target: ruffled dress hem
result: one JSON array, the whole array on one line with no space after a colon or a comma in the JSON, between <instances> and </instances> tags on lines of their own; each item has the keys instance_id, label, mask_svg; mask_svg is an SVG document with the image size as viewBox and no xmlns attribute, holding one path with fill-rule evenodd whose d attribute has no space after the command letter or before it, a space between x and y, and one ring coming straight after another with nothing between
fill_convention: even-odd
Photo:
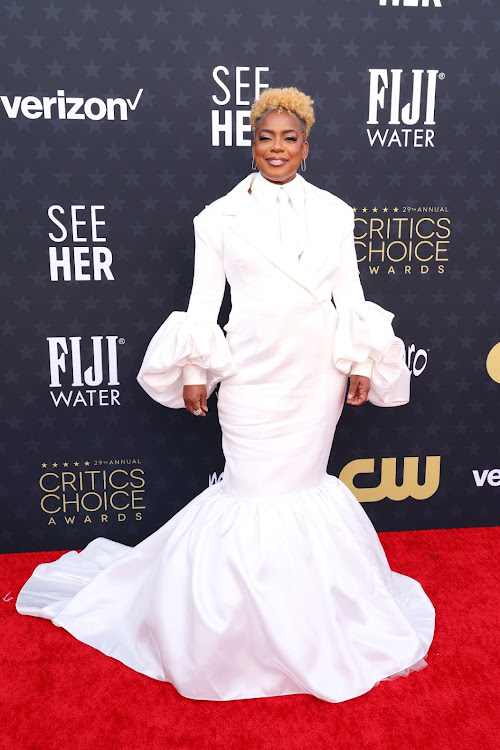
<instances>
[{"instance_id":1,"label":"ruffled dress hem","mask_svg":"<svg viewBox=\"0 0 500 750\"><path fill-rule=\"evenodd\" d=\"M82 641L147 676L172 683L181 695L196 700L231 700L293 694L310 694L329 702L340 702L366 693L379 682L422 669L434 633L434 609L418 581L391 571L376 532L356 499L338 479L327 475L317 488L276 497L235 499L226 492L222 481L206 489L149 538L132 548L103 539L94 540L82 553L69 552L54 563L39 566L18 596L17 609L23 614L48 618Z\"/></svg>"}]
</instances>

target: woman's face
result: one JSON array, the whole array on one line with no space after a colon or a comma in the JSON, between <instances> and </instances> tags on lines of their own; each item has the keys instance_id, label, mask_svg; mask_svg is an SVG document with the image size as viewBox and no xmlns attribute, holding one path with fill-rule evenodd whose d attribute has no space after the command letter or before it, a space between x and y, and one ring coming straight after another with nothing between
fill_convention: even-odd
<instances>
[{"instance_id":1,"label":"woman's face","mask_svg":"<svg viewBox=\"0 0 500 750\"><path fill-rule=\"evenodd\" d=\"M306 159L308 154L308 144L304 139L300 122L295 116L285 112L271 112L262 118L256 131L252 147L252 153L257 167L264 178L277 184L284 184L294 179L302 159Z\"/></svg>"}]
</instances>

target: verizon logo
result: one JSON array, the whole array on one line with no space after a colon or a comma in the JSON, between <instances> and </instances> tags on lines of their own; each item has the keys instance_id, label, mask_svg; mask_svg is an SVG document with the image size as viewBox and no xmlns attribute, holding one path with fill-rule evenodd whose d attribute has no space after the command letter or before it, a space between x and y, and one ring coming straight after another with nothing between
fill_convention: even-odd
<instances>
[{"instance_id":1,"label":"verizon logo","mask_svg":"<svg viewBox=\"0 0 500 750\"><path fill-rule=\"evenodd\" d=\"M39 119L84 120L84 119L97 120L107 119L112 120L118 119L127 121L129 111L134 111L138 105L143 92L142 88L138 91L134 100L117 97L104 99L93 97L87 99L75 96L66 96L64 90L57 90L57 95L40 97L32 96L14 96L12 99L5 95L0 96L1 103L9 119L17 119L20 115L30 119Z\"/></svg>"}]
</instances>

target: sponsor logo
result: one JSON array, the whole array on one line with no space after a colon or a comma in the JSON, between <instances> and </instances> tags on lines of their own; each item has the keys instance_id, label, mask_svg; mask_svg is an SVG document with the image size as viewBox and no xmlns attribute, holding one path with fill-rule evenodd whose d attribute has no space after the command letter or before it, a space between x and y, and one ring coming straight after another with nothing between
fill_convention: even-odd
<instances>
[{"instance_id":1,"label":"sponsor logo","mask_svg":"<svg viewBox=\"0 0 500 750\"><path fill-rule=\"evenodd\" d=\"M414 272L421 275L430 273L445 274L451 233L451 220L447 215L447 207L395 207L391 210L387 207L380 209L374 208L370 210L364 206L361 210L355 209L355 224L354 235L359 267L368 269L370 274L375 275L381 273L410 275Z\"/></svg>"},{"instance_id":2,"label":"sponsor logo","mask_svg":"<svg viewBox=\"0 0 500 750\"><path fill-rule=\"evenodd\" d=\"M413 376L418 377L423 373L427 366L428 362L428 354L429 350L421 349L417 349L413 343L407 347L406 354L406 363L408 368Z\"/></svg>"},{"instance_id":3,"label":"sponsor logo","mask_svg":"<svg viewBox=\"0 0 500 750\"><path fill-rule=\"evenodd\" d=\"M224 472L221 472L220 475L217 475L217 472L214 472L210 475L209 473L208 480L208 487L209 487L215 484L222 482L224 477Z\"/></svg>"},{"instance_id":4,"label":"sponsor logo","mask_svg":"<svg viewBox=\"0 0 500 750\"><path fill-rule=\"evenodd\" d=\"M269 67L258 67L238 66L230 71L227 67L220 65L213 69L212 73L215 84L219 87L216 93L212 95L212 100L219 109L212 109L212 146L251 146L250 105L254 98L258 99L261 91L270 85L262 82L262 74L269 71ZM244 109L227 108L230 104Z\"/></svg>"},{"instance_id":5,"label":"sponsor logo","mask_svg":"<svg viewBox=\"0 0 500 750\"><path fill-rule=\"evenodd\" d=\"M487 358L486 363L486 368L489 375L494 382L500 383L500 343L497 343L490 351Z\"/></svg>"},{"instance_id":6,"label":"sponsor logo","mask_svg":"<svg viewBox=\"0 0 500 750\"><path fill-rule=\"evenodd\" d=\"M436 7L442 7L441 0L379 0L379 5L382 6L392 5L393 6L416 7L427 7L431 6Z\"/></svg>"},{"instance_id":7,"label":"sponsor logo","mask_svg":"<svg viewBox=\"0 0 500 750\"><path fill-rule=\"evenodd\" d=\"M481 487L485 486L486 481L491 487L496 487L500 486L500 469L490 469L478 470L476 469L472 471L473 476L477 487Z\"/></svg>"},{"instance_id":8,"label":"sponsor logo","mask_svg":"<svg viewBox=\"0 0 500 750\"><path fill-rule=\"evenodd\" d=\"M106 222L97 216L104 210L104 205L71 205L68 210L56 204L49 207L46 213L57 229L49 233L49 240L57 244L49 245L50 280L56 282L60 280L67 281L114 280L111 268L113 258L112 253L108 247L102 244L108 241L100 235ZM68 242L68 237L74 243L87 243L74 245L62 244Z\"/></svg>"},{"instance_id":9,"label":"sponsor logo","mask_svg":"<svg viewBox=\"0 0 500 750\"><path fill-rule=\"evenodd\" d=\"M115 386L119 386L117 344L124 344L125 340L113 335L97 335L83 341L81 336L59 337L47 337L50 369L50 393L55 406L111 406L120 405L120 392Z\"/></svg>"},{"instance_id":10,"label":"sponsor logo","mask_svg":"<svg viewBox=\"0 0 500 750\"><path fill-rule=\"evenodd\" d=\"M421 459L417 457L405 457L403 461L403 471L401 481L398 481L398 458L382 458L380 464L380 472L378 476L378 484L372 485L375 478L375 459L357 459L347 464L338 477L353 493L360 502L376 502L385 498L396 501L412 498L418 500L426 499L434 495L439 486L441 456L426 456L425 461L425 473L423 483L419 483L419 466ZM358 487L353 481L358 477L363 477L363 482L369 485L365 487Z\"/></svg>"},{"instance_id":11,"label":"sponsor logo","mask_svg":"<svg viewBox=\"0 0 500 750\"><path fill-rule=\"evenodd\" d=\"M38 97L30 95L25 97L15 96L11 99L5 95L0 96L0 101L9 119L16 119L21 115L29 119L40 119L81 120L88 119L93 120L114 119L127 120L129 111L134 111L137 107L143 92L141 87L134 99L112 98L103 99L96 97L86 99L82 97L66 96L64 90L57 90L57 96L50 96Z\"/></svg>"},{"instance_id":12,"label":"sponsor logo","mask_svg":"<svg viewBox=\"0 0 500 750\"><path fill-rule=\"evenodd\" d=\"M42 472L38 484L41 492L40 507L48 520L47 525L55 526L59 524L73 525L80 523L99 523L104 524L114 520L120 522L130 520L138 522L142 520L142 512L146 507L144 503L144 495L146 483L144 470L140 465L141 459L108 459L106 460L42 463Z\"/></svg>"},{"instance_id":13,"label":"sponsor logo","mask_svg":"<svg viewBox=\"0 0 500 750\"><path fill-rule=\"evenodd\" d=\"M436 93L437 81L444 79L445 75L437 70L414 69L405 75L403 69L382 69L374 68L369 70L370 76L368 125L382 125L382 128L367 128L367 136L371 147L408 147L421 148L434 147L434 129L422 126L435 125Z\"/></svg>"}]
</instances>

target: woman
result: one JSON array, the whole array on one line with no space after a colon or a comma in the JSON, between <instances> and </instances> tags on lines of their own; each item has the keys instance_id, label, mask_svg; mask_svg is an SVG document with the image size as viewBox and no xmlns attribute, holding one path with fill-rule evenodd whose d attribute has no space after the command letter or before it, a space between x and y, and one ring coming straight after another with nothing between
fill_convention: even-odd
<instances>
[{"instance_id":1,"label":"woman","mask_svg":"<svg viewBox=\"0 0 500 750\"><path fill-rule=\"evenodd\" d=\"M149 538L133 549L104 540L93 541L79 556L72 552L49 566L39 566L18 599L19 612L48 617L84 641L148 676L172 682L181 695L215 701L307 692L334 703L363 694L380 681L422 668L434 631L434 609L418 583L390 570L375 530L356 499L326 468L335 427L341 412L349 374L348 404L359 405L368 399L383 406L407 402L409 374L404 364L402 342L393 335L390 314L363 299L354 251L352 210L336 197L307 183L297 172L308 156L307 136L314 119L311 99L295 89L269 89L252 105L254 173L195 218L196 249L193 288L187 313L173 312L152 339L137 379L158 402L205 417L208 397L220 381L218 405L226 462L223 482L206 489ZM216 322L227 278L231 287L232 307L225 337Z\"/></svg>"}]
</instances>

